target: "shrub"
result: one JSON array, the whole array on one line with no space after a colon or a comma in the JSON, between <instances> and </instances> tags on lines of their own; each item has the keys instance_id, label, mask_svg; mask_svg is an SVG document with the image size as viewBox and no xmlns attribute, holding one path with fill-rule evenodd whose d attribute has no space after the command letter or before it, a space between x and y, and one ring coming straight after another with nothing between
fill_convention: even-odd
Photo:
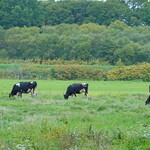
<instances>
[{"instance_id":1,"label":"shrub","mask_svg":"<svg viewBox=\"0 0 150 150\"><path fill-rule=\"evenodd\" d=\"M141 79L143 81L150 81L150 64L148 63L144 63L139 65L134 65L126 67L122 67L112 70L108 71L107 76L108 80L132 80Z\"/></svg>"},{"instance_id":2,"label":"shrub","mask_svg":"<svg viewBox=\"0 0 150 150\"><path fill-rule=\"evenodd\" d=\"M94 64L101 65L110 65L109 62L105 61L101 61L97 59L95 60L86 61L80 60L74 60L76 59L68 60L64 60L60 58L52 60L48 59L47 60L43 60L39 58L33 58L35 59L30 59L26 60L26 62L38 64L54 65L76 65L74 64L79 65L96 65Z\"/></svg>"},{"instance_id":3,"label":"shrub","mask_svg":"<svg viewBox=\"0 0 150 150\"><path fill-rule=\"evenodd\" d=\"M99 80L103 80L104 72L102 70L98 68L94 68L85 66L80 66L68 65L65 65L61 66L54 66L51 70L51 77L54 79L67 80L82 79Z\"/></svg>"},{"instance_id":4,"label":"shrub","mask_svg":"<svg viewBox=\"0 0 150 150\"><path fill-rule=\"evenodd\" d=\"M3 64L0 69L0 78L3 79L46 79L44 80L48 79L69 80L76 80L80 79L91 80L133 80L140 79L143 81L150 81L150 65L149 63L145 63L136 65L128 66L120 66L116 69L107 66L103 66L100 70L99 66L95 67L93 67L86 65L85 66L79 65L41 65L25 63L26 64L12 64L6 65L8 64Z\"/></svg>"}]
</instances>

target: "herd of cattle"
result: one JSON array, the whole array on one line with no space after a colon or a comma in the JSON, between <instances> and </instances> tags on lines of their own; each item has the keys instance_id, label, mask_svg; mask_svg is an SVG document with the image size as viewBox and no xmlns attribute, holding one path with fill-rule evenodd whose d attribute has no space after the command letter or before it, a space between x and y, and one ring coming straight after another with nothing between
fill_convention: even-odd
<instances>
[{"instance_id":1,"label":"herd of cattle","mask_svg":"<svg viewBox=\"0 0 150 150\"><path fill-rule=\"evenodd\" d=\"M18 97L22 97L22 93L30 93L31 91L31 95L32 97L36 95L36 94L35 90L37 86L37 82L35 81L31 81L33 82L20 82L15 84L12 89L11 94L10 92L9 97L14 97L12 96L18 95ZM86 97L88 94L88 84L86 83L75 83L73 84L68 86L67 90L64 96L65 99L68 99L70 95L71 96L73 96L73 94L76 98L76 94L79 94L84 93Z\"/></svg>"},{"instance_id":2,"label":"herd of cattle","mask_svg":"<svg viewBox=\"0 0 150 150\"><path fill-rule=\"evenodd\" d=\"M20 82L15 84L12 89L11 94L10 92L9 97L14 97L12 96L18 95L18 97L22 97L22 93L30 93L31 91L31 95L32 97L36 95L36 94L35 90L37 86L37 82L35 81L31 81L33 82ZM75 83L70 85L69 85L65 94L64 93L64 98L67 99L70 97L68 96L73 96L73 94L76 98L76 94L79 94L84 93L85 96L89 95L88 94L88 84L86 83ZM147 100L146 99L145 105L150 104L150 94ZM149 93L150 91L150 85L149 87Z\"/></svg>"}]
</instances>

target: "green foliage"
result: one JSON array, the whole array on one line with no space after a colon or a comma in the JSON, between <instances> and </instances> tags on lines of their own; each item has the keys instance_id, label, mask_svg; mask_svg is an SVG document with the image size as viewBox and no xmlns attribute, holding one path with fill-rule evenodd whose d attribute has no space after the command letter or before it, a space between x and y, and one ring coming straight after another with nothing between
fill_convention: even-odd
<instances>
[{"instance_id":1,"label":"green foliage","mask_svg":"<svg viewBox=\"0 0 150 150\"><path fill-rule=\"evenodd\" d=\"M9 28L18 26L19 27L27 26L28 27L32 26L36 26L38 27L42 25L43 25L44 18L42 8L40 3L36 0L23 1L13 0L14 1L9 0L5 1L6 0L1 0L1 5L0 20L0 25L4 27L5 28Z\"/></svg>"},{"instance_id":2,"label":"green foliage","mask_svg":"<svg viewBox=\"0 0 150 150\"><path fill-rule=\"evenodd\" d=\"M36 27L32 27L28 28L26 27L18 28L20 27L11 28L7 30L0 28L0 58L11 59L29 59L54 60L56 59L86 61L89 62L97 60L101 62L107 62L113 65L121 59L124 65L130 65L139 63L144 62L150 62L150 53L149 42L150 36L149 31L149 27L130 27L126 24L118 20L112 23L111 23L109 27L92 23L85 24L81 25L75 25L63 24L55 26L43 26L40 28Z\"/></svg>"},{"instance_id":3,"label":"green foliage","mask_svg":"<svg viewBox=\"0 0 150 150\"><path fill-rule=\"evenodd\" d=\"M120 67L124 66L124 65L121 59L119 59L117 63L116 61L116 66Z\"/></svg>"},{"instance_id":4,"label":"green foliage","mask_svg":"<svg viewBox=\"0 0 150 150\"><path fill-rule=\"evenodd\" d=\"M140 8L141 8L144 3L148 1L146 0L126 0L128 1L124 0L122 1L124 1L128 4L131 9L135 11Z\"/></svg>"},{"instance_id":5,"label":"green foliage","mask_svg":"<svg viewBox=\"0 0 150 150\"><path fill-rule=\"evenodd\" d=\"M44 1L33 0L25 1L11 0L1 0L0 9L1 7L0 16L0 25L6 29L13 27L24 27L24 26L28 27L35 26L39 27L47 25L58 25L63 23L70 24L78 24L80 25L86 23L96 23L102 25L109 25L113 22L117 20L122 21L131 26L136 26L146 24L144 25L149 25L148 17L149 7L149 3L144 0L127 0L129 1L121 0L107 0L106 2L98 1L94 1L80 0L76 1L68 0L55 2L54 0Z\"/></svg>"},{"instance_id":6,"label":"green foliage","mask_svg":"<svg viewBox=\"0 0 150 150\"><path fill-rule=\"evenodd\" d=\"M140 15L141 19L143 19L145 25L150 25L150 20L148 14L147 14L150 10L150 3L148 2L146 2L142 5L144 6L140 9L142 10L138 10L140 11Z\"/></svg>"}]
</instances>

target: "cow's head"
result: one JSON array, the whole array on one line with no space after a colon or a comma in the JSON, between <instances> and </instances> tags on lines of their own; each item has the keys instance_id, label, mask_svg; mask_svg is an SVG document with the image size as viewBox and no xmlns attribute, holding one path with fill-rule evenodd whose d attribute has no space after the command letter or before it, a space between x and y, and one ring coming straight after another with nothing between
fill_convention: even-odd
<instances>
[{"instance_id":1,"label":"cow's head","mask_svg":"<svg viewBox=\"0 0 150 150\"><path fill-rule=\"evenodd\" d=\"M146 99L145 105L150 104L150 94L147 100Z\"/></svg>"},{"instance_id":2,"label":"cow's head","mask_svg":"<svg viewBox=\"0 0 150 150\"><path fill-rule=\"evenodd\" d=\"M9 97L9 98L14 96L14 94L13 96L10 92Z\"/></svg>"},{"instance_id":3,"label":"cow's head","mask_svg":"<svg viewBox=\"0 0 150 150\"><path fill-rule=\"evenodd\" d=\"M69 96L65 94L64 97L66 99L68 99Z\"/></svg>"}]
</instances>

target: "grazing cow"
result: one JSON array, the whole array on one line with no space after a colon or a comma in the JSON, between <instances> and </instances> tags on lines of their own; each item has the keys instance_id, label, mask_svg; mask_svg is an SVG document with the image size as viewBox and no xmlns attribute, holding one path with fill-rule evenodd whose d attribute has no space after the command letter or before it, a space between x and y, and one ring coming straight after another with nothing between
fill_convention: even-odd
<instances>
[{"instance_id":1,"label":"grazing cow","mask_svg":"<svg viewBox=\"0 0 150 150\"><path fill-rule=\"evenodd\" d=\"M146 99L145 105L150 104L150 94L147 100ZM150 85L149 87L149 93L150 91Z\"/></svg>"},{"instance_id":2,"label":"grazing cow","mask_svg":"<svg viewBox=\"0 0 150 150\"><path fill-rule=\"evenodd\" d=\"M22 93L30 93L31 91L31 96L34 96L35 94L35 89L37 86L37 82L33 81L31 82L21 82L17 83L14 85L12 90L10 94L9 93L9 97L13 97L14 95L18 95L19 98L19 96L22 97Z\"/></svg>"},{"instance_id":3,"label":"grazing cow","mask_svg":"<svg viewBox=\"0 0 150 150\"><path fill-rule=\"evenodd\" d=\"M66 94L64 96L65 99L68 99L69 96L73 96L73 94L76 98L76 94L79 94L84 93L86 97L88 93L88 84L86 83L75 83L70 85L69 85L67 89Z\"/></svg>"},{"instance_id":4,"label":"grazing cow","mask_svg":"<svg viewBox=\"0 0 150 150\"><path fill-rule=\"evenodd\" d=\"M145 105L150 104L150 94L147 100L146 99Z\"/></svg>"}]
</instances>

